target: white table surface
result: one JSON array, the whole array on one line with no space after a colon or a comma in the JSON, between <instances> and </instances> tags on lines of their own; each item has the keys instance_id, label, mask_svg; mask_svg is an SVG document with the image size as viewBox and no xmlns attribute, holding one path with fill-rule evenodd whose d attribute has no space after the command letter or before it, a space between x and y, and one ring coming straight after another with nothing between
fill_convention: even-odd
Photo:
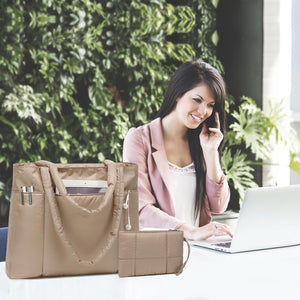
<instances>
[{"instance_id":1,"label":"white table surface","mask_svg":"<svg viewBox=\"0 0 300 300\"><path fill-rule=\"evenodd\" d=\"M107 275L94 275L50 278L11 280L6 275L4 262L0 263L0 299L36 300L79 299L115 299L119 300L170 299L206 300L213 299L221 300L228 299L249 299L253 300L264 299L300 299L300 246L235 254L228 254L200 248L192 247L191 257L182 274L178 276L172 275L165 275L119 278L117 274Z\"/></svg>"}]
</instances>

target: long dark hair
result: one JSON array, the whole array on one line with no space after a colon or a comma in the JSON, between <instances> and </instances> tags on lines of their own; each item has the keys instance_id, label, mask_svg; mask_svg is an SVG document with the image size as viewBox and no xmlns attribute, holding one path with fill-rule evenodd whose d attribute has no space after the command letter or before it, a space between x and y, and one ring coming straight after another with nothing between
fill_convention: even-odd
<instances>
[{"instance_id":1,"label":"long dark hair","mask_svg":"<svg viewBox=\"0 0 300 300\"><path fill-rule=\"evenodd\" d=\"M201 83L208 85L214 97L215 102L214 111L219 112L220 125L220 129L225 137L225 108L226 88L224 80L218 71L209 64L199 60L194 60L182 64L176 71L169 82L162 105L158 113L157 117L163 118L173 110L176 104L176 100L184 95L188 91L192 89ZM206 196L206 166L200 142L199 135L202 129L203 124L201 124L195 129L188 129L188 137L190 152L195 166L196 176L196 200L194 206L194 214L195 220L204 204L204 200ZM220 160L224 138L218 149Z\"/></svg>"}]
</instances>

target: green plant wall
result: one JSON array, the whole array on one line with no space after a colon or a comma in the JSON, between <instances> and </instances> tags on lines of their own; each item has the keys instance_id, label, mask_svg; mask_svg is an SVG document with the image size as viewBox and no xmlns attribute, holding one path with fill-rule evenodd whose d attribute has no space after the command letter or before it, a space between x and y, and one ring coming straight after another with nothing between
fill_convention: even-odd
<instances>
[{"instance_id":1,"label":"green plant wall","mask_svg":"<svg viewBox=\"0 0 300 300\"><path fill-rule=\"evenodd\" d=\"M214 20L215 7L211 1L186 1L184 5L175 5L163 0L141 1L112 0L108 1L73 0L63 1L23 1L2 1L0 34L2 38L0 58L1 149L0 162L2 168L10 168L13 162L46 159L59 162L74 161L101 161L105 158L120 160L122 141L129 127L147 122L157 110L162 100L165 87L170 75L179 64L194 57L201 57L221 69L221 63L216 59L212 39L215 25Z\"/></svg>"},{"instance_id":2,"label":"green plant wall","mask_svg":"<svg viewBox=\"0 0 300 300\"><path fill-rule=\"evenodd\" d=\"M215 54L215 48L218 38L215 28L216 1L204 0L173 1L157 0L118 0L104 1L82 0L2 0L0 4L0 35L1 39L0 50L0 142L1 146L0 159L0 183L1 197L9 198L9 181L12 175L12 163L32 161L44 159L56 162L97 162L106 159L121 160L122 144L128 128L148 122L157 111L162 101L165 87L172 73L182 62L196 57L204 59L222 71L222 66Z\"/></svg>"}]
</instances>

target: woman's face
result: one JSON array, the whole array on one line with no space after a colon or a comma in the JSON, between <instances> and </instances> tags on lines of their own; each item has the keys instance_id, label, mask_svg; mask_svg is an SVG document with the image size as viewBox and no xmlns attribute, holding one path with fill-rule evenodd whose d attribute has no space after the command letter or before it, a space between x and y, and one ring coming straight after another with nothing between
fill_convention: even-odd
<instances>
[{"instance_id":1,"label":"woman's face","mask_svg":"<svg viewBox=\"0 0 300 300\"><path fill-rule=\"evenodd\" d=\"M213 112L213 109L215 104L215 100L211 91L207 84L201 83L192 89L186 92L182 97L177 99L177 103L175 109L175 111L179 119L179 121L183 123L187 128L194 129L196 128L208 118L210 117Z\"/></svg>"}]
</instances>

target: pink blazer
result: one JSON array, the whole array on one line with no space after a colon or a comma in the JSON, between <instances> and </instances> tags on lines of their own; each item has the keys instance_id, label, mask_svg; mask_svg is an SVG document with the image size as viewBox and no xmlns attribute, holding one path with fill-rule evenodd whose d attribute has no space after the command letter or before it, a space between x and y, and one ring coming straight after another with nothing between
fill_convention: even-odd
<instances>
[{"instance_id":1,"label":"pink blazer","mask_svg":"<svg viewBox=\"0 0 300 300\"><path fill-rule=\"evenodd\" d=\"M135 163L138 165L138 181L139 203L139 214L140 228L150 227L171 228L177 228L185 222L175 218L174 203L170 192L171 182L168 163L164 147L161 123L161 119L157 118L148 124L137 128L131 128L128 132L125 138L123 148L123 161ZM206 177L206 186L207 196L203 207L200 213L200 222L199 226L203 226L211 221L211 212L216 213L221 213L227 208L230 192L226 178L224 174L219 185Z\"/></svg>"}]
</instances>

